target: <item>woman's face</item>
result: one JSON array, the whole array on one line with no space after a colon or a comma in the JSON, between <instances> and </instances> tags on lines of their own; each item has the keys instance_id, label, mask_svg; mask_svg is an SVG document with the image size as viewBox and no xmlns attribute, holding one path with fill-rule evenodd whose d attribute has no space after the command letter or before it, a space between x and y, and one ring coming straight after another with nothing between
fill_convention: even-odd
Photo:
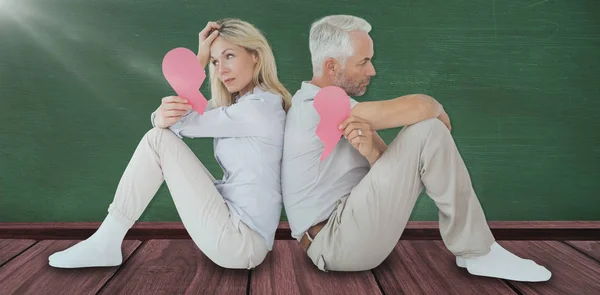
<instances>
[{"instance_id":1,"label":"woman's face","mask_svg":"<svg viewBox=\"0 0 600 295\"><path fill-rule=\"evenodd\" d=\"M242 47L229 42L219 36L212 43L210 49L211 56L210 61L215 67L215 72L230 94L237 92L242 95L254 88L253 77L254 70L257 60L256 56L252 54Z\"/></svg>"}]
</instances>

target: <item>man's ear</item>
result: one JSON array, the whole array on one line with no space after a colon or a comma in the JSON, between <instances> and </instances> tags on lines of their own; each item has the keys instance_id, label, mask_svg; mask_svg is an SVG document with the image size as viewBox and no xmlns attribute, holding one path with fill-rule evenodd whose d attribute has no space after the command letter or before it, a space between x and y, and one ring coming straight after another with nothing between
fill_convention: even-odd
<instances>
[{"instance_id":1,"label":"man's ear","mask_svg":"<svg viewBox=\"0 0 600 295\"><path fill-rule=\"evenodd\" d=\"M332 76L337 72L340 67L338 61L333 58L327 58L325 62L325 66L324 68L326 73Z\"/></svg>"}]
</instances>

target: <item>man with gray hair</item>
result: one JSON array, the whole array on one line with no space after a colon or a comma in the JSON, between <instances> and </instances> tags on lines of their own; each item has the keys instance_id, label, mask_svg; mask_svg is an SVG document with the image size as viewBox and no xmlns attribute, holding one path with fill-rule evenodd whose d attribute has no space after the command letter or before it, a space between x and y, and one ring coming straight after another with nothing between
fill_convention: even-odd
<instances>
[{"instance_id":1,"label":"man with gray hair","mask_svg":"<svg viewBox=\"0 0 600 295\"><path fill-rule=\"evenodd\" d=\"M322 161L323 144L315 133L320 117L313 105L313 100L320 89L327 86L338 86L350 96L363 96L370 80L376 73L371 60L373 56L373 42L369 35L372 26L362 18L345 15L326 16L312 24L310 32L310 50L312 57L313 79L304 82L294 96L287 116L282 167L282 187L284 204L293 237L298 240L316 266L323 271L357 271L375 268L393 251L408 221L417 198L424 188L439 208L439 229L445 245L456 257L457 266L466 268L471 274L519 281L547 281L552 275L547 269L530 260L523 259L507 251L496 242L487 224L484 213L472 186L469 174L450 133L450 120L440 103L428 95L414 94L383 101L359 102L351 98L351 116L340 125L344 135L329 156ZM375 131L405 126L388 147Z\"/></svg>"}]
</instances>

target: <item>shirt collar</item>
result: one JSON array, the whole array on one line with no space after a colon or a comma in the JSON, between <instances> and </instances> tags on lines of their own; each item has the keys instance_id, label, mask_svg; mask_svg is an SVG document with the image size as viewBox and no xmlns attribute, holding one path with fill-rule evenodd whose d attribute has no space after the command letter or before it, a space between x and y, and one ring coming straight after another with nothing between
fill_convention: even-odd
<instances>
[{"instance_id":1,"label":"shirt collar","mask_svg":"<svg viewBox=\"0 0 600 295\"><path fill-rule=\"evenodd\" d=\"M239 102L243 101L250 97L254 95L260 94L266 92L266 91L257 86L258 87L254 87L253 89L242 96L237 95L235 98L236 103Z\"/></svg>"},{"instance_id":2,"label":"shirt collar","mask_svg":"<svg viewBox=\"0 0 600 295\"><path fill-rule=\"evenodd\" d=\"M302 100L302 101L313 100L316 95L321 88L320 87L313 84L308 81L304 81L301 83L301 87L299 91L301 95L300 96Z\"/></svg>"}]
</instances>

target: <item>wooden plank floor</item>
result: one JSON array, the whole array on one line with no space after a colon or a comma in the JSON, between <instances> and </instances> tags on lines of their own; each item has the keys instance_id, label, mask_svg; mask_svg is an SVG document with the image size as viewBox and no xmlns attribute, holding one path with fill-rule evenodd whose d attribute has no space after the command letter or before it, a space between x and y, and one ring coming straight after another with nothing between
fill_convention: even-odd
<instances>
[{"instance_id":1,"label":"wooden plank floor","mask_svg":"<svg viewBox=\"0 0 600 295\"><path fill-rule=\"evenodd\" d=\"M445 247L442 241L400 241L390 256L377 268L372 270L381 283L383 289L386 294L396 294L397 289L406 294L513 294L512 289L501 280L470 275L467 270L456 266L455 257Z\"/></svg>"},{"instance_id":2,"label":"wooden plank floor","mask_svg":"<svg viewBox=\"0 0 600 295\"><path fill-rule=\"evenodd\" d=\"M566 294L600 294L600 263L590 263L594 260L589 256L580 252L566 244L559 241L507 241L501 244L508 250L521 257L528 257L541 265L545 265L553 274L553 278L549 281L543 284L535 285L518 282L510 283L514 286L523 294L557 295Z\"/></svg>"},{"instance_id":3,"label":"wooden plank floor","mask_svg":"<svg viewBox=\"0 0 600 295\"><path fill-rule=\"evenodd\" d=\"M273 250L262 264L253 270L230 270L219 267L200 252L191 240L173 240L150 240L146 241L126 240L123 245L124 263L118 267L79 269L56 269L48 266L48 255L66 248L78 242L65 240L0 240L0 294L145 294L300 294L462 294L562 294L595 295L600 294L600 241L498 241L502 246L518 255L530 258L547 267L554 273L549 282L537 283L522 283L470 275L466 270L456 266L454 257L439 240L401 240L390 256L378 267L372 271L350 272L320 272L294 240L277 240Z\"/></svg>"},{"instance_id":4,"label":"wooden plank floor","mask_svg":"<svg viewBox=\"0 0 600 295\"><path fill-rule=\"evenodd\" d=\"M250 294L279 294L283 295L326 294L331 295L338 294L342 295L353 294L382 294L371 271L355 272L334 272L324 273L311 263L310 259L294 240L279 240L275 242L274 249L268 256L264 262L253 271L250 287Z\"/></svg>"},{"instance_id":5,"label":"wooden plank floor","mask_svg":"<svg viewBox=\"0 0 600 295\"><path fill-rule=\"evenodd\" d=\"M75 270L65 269L57 269L53 268L48 265L48 257L53 253L68 248L79 241L59 240L45 240L37 243L8 262L0 268L0 294L96 294L110 279L114 274L117 268L92 268ZM127 240L123 244L123 251L125 264L135 249L139 246L140 242Z\"/></svg>"},{"instance_id":6,"label":"wooden plank floor","mask_svg":"<svg viewBox=\"0 0 600 295\"><path fill-rule=\"evenodd\" d=\"M143 244L129 262L124 265L118 274L106 287L100 294L223 294L242 295L246 294L249 270L235 270L220 268L199 251L191 240L150 240Z\"/></svg>"}]
</instances>

